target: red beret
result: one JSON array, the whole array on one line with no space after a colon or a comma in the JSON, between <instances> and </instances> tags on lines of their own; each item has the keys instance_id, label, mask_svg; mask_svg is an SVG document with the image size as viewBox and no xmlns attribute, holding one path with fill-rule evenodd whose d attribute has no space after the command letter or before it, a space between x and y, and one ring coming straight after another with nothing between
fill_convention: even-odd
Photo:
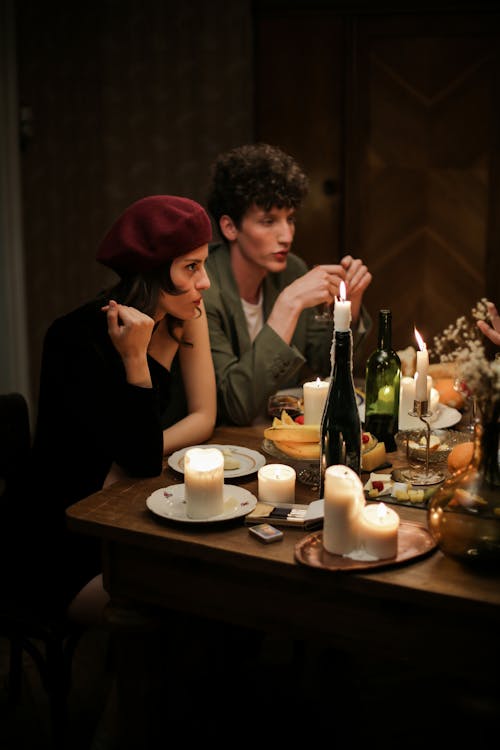
<instances>
[{"instance_id":1,"label":"red beret","mask_svg":"<svg viewBox=\"0 0 500 750\"><path fill-rule=\"evenodd\" d=\"M167 195L157 195L143 198L130 205L113 225L100 243L96 258L100 263L111 268L120 274L143 273L160 267L178 256L185 254L209 242L212 238L211 223L207 213L201 205L191 199Z\"/></svg>"}]
</instances>

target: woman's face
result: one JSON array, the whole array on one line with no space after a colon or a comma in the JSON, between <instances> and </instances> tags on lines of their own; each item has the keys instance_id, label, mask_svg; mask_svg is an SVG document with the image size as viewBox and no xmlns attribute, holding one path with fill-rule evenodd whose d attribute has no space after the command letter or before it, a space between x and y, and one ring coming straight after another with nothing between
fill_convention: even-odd
<instances>
[{"instance_id":1,"label":"woman's face","mask_svg":"<svg viewBox=\"0 0 500 750\"><path fill-rule=\"evenodd\" d=\"M171 266L170 273L171 279L175 287L183 293L174 295L164 291L160 293L159 306L159 318L167 313L181 320L189 320L197 317L202 297L202 292L210 287L210 282L204 266L208 255L208 243L198 248L174 259Z\"/></svg>"}]
</instances>

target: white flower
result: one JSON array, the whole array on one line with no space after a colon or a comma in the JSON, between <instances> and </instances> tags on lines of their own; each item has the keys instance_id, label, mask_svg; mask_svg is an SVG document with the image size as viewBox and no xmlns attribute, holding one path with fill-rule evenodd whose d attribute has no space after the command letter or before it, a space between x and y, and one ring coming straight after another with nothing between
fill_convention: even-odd
<instances>
[{"instance_id":1,"label":"white flower","mask_svg":"<svg viewBox=\"0 0 500 750\"><path fill-rule=\"evenodd\" d=\"M438 336L434 337L434 348L433 353L440 362L455 362L457 366L457 379L463 392L468 395L474 397L484 418L492 414L495 402L500 398L500 361L498 357L491 361L487 359L484 346L484 338L476 325L475 321L488 318L487 299L482 297L471 311L473 321L469 321L465 316L460 316L456 321L454 326L449 326Z\"/></svg>"}]
</instances>

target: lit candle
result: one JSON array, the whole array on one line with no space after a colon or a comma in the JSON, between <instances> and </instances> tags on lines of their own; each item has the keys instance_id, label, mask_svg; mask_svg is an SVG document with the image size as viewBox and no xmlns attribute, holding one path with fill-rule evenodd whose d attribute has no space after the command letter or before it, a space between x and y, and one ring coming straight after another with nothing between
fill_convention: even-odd
<instances>
[{"instance_id":1,"label":"lit candle","mask_svg":"<svg viewBox=\"0 0 500 750\"><path fill-rule=\"evenodd\" d=\"M220 449L210 448L194 448L187 450L184 459L184 469L186 513L189 518L203 519L221 514L223 510L224 464L224 457Z\"/></svg>"},{"instance_id":2,"label":"lit candle","mask_svg":"<svg viewBox=\"0 0 500 750\"><path fill-rule=\"evenodd\" d=\"M293 467L283 464L267 464L259 469L258 474L258 496L260 501L273 503L277 502L288 503L294 503L295 499L295 489L296 473Z\"/></svg>"},{"instance_id":3,"label":"lit candle","mask_svg":"<svg viewBox=\"0 0 500 750\"><path fill-rule=\"evenodd\" d=\"M399 515L393 510L383 503L373 504L366 505L361 511L358 521L359 545L366 553L378 559L391 558L397 556L398 532L400 521Z\"/></svg>"},{"instance_id":4,"label":"lit candle","mask_svg":"<svg viewBox=\"0 0 500 750\"><path fill-rule=\"evenodd\" d=\"M365 502L363 486L359 477L353 470L344 465L334 465L327 468L325 472L324 501L323 547L330 553L342 555L350 553L357 548L358 536L358 516Z\"/></svg>"},{"instance_id":5,"label":"lit candle","mask_svg":"<svg viewBox=\"0 0 500 750\"><path fill-rule=\"evenodd\" d=\"M304 383L303 388L304 410L304 424L321 424L325 404L328 393L329 383L318 378L314 381Z\"/></svg>"},{"instance_id":6,"label":"lit candle","mask_svg":"<svg viewBox=\"0 0 500 750\"><path fill-rule=\"evenodd\" d=\"M427 382L429 363L429 357L426 345L416 328L415 329L415 336L420 349L417 353L415 381L415 400L420 401L428 401Z\"/></svg>"},{"instance_id":7,"label":"lit candle","mask_svg":"<svg viewBox=\"0 0 500 750\"><path fill-rule=\"evenodd\" d=\"M351 302L346 300L346 284L341 280L339 288L339 297L336 298L334 308L334 327L335 331L347 331L350 329L351 315Z\"/></svg>"}]
</instances>

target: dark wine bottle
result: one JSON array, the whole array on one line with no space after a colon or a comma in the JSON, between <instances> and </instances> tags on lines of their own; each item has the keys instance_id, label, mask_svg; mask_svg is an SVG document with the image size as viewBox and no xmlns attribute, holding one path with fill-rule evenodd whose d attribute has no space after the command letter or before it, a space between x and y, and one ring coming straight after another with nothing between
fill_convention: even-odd
<instances>
[{"instance_id":1,"label":"dark wine bottle","mask_svg":"<svg viewBox=\"0 0 500 750\"><path fill-rule=\"evenodd\" d=\"M401 363L397 354L392 348L392 312L388 309L381 309L379 313L378 347L368 358L366 368L365 397L365 411L364 430L376 436L378 440L385 443L386 450L391 451L396 450L394 436L398 429L398 421L401 371Z\"/></svg>"},{"instance_id":2,"label":"dark wine bottle","mask_svg":"<svg viewBox=\"0 0 500 750\"><path fill-rule=\"evenodd\" d=\"M327 468L332 465L344 464L360 475L361 437L361 425L354 385L352 369L352 331L348 330L335 331L334 336L332 356L332 374L321 426L320 479L320 498L324 497L324 475Z\"/></svg>"}]
</instances>

